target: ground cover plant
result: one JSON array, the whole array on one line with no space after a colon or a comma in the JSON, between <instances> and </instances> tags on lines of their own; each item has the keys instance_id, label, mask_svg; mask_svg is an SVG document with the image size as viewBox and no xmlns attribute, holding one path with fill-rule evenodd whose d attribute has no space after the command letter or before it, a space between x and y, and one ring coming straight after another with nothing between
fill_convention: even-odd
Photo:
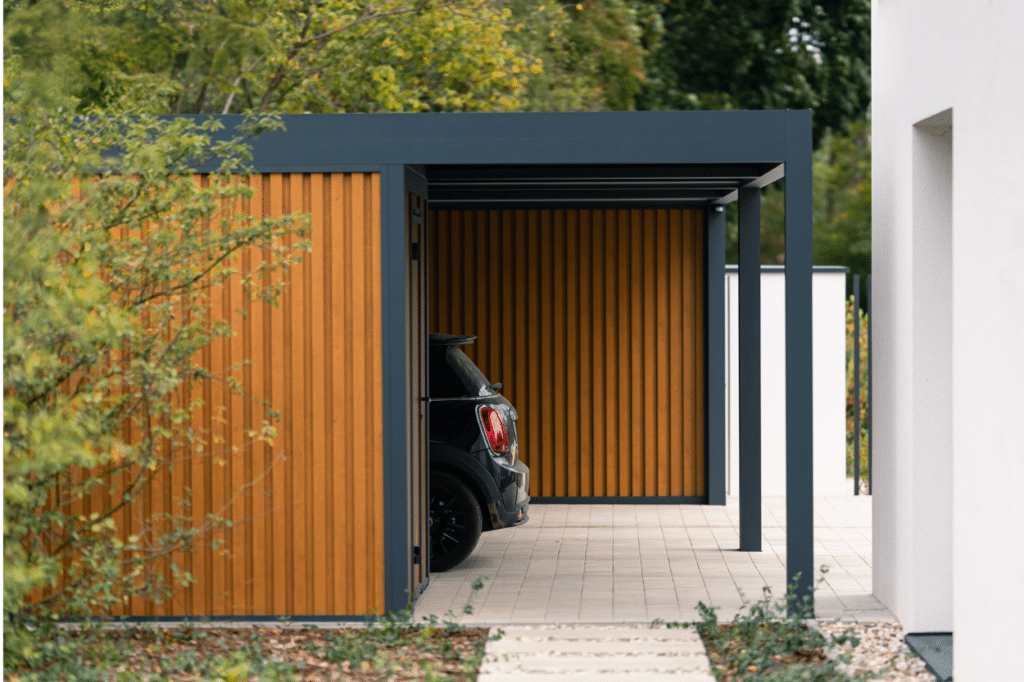
<instances>
[{"instance_id":1,"label":"ground cover plant","mask_svg":"<svg viewBox=\"0 0 1024 682\"><path fill-rule=\"evenodd\" d=\"M169 627L149 624L103 627L97 622L74 628L52 628L40 636L37 645L38 656L29 662L5 669L5 678L12 682L85 681L202 680L287 682L293 680L374 682L384 680L475 681L489 636L486 628L462 628L451 618L428 617L414 624L410 607L402 611L367 620L365 624L337 628L295 627L288 624L222 628L186 623Z\"/></svg>"},{"instance_id":2,"label":"ground cover plant","mask_svg":"<svg viewBox=\"0 0 1024 682\"><path fill-rule=\"evenodd\" d=\"M850 661L850 654L829 656L829 650L844 645L857 646L859 642L850 629L827 636L807 623L808 609L797 600L795 582L788 589L785 603L774 600L768 587L764 588L763 598L747 607L746 613L740 613L729 623L720 623L714 609L701 602L697 606L701 620L689 623L664 623L668 627L694 627L700 635L709 655L712 671L719 682L854 682L868 678L850 676L841 669L842 664Z\"/></svg>"}]
</instances>

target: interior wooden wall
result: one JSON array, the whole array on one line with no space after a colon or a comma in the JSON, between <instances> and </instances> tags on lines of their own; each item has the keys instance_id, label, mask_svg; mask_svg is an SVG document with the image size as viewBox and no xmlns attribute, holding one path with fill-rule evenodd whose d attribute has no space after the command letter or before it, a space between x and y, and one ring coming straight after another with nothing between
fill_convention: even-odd
<instances>
[{"instance_id":1,"label":"interior wooden wall","mask_svg":"<svg viewBox=\"0 0 1024 682\"><path fill-rule=\"evenodd\" d=\"M572 210L430 211L430 312L431 330L479 337L466 351L492 381L503 382L502 392L517 408L521 457L531 468L531 496L560 497L617 496L704 496L704 352L703 219L701 211L667 210Z\"/></svg>"}]
</instances>

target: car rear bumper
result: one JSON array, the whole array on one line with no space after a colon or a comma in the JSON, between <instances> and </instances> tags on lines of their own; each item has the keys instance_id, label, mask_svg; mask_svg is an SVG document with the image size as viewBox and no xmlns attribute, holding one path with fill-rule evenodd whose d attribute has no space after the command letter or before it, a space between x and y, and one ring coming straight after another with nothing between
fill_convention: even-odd
<instances>
[{"instance_id":1,"label":"car rear bumper","mask_svg":"<svg viewBox=\"0 0 1024 682\"><path fill-rule=\"evenodd\" d=\"M510 482L501 490L499 498L490 502L488 506L492 530L524 524L528 519L528 510L530 499L529 492L529 468L518 459L513 465L501 467L512 474Z\"/></svg>"}]
</instances>

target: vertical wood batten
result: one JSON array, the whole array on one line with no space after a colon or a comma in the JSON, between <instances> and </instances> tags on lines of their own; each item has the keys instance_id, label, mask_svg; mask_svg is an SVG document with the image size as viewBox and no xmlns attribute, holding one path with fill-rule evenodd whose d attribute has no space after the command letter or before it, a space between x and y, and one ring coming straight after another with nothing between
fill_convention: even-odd
<instances>
[{"instance_id":1,"label":"vertical wood batten","mask_svg":"<svg viewBox=\"0 0 1024 682\"><path fill-rule=\"evenodd\" d=\"M670 388L668 392L669 424L669 437L672 443L678 443L681 437L675 425L683 424L682 416L685 409L684 393L673 389L683 385L682 361L683 357L682 340L682 300L683 296L682 285L683 216L676 212L670 212L669 217L668 244L668 253L673 257L671 261L672 265L667 270L668 280L667 287L668 309L668 336L669 358L667 376ZM671 495L684 495L685 475L683 462L670 460L669 475Z\"/></svg>"},{"instance_id":2,"label":"vertical wood batten","mask_svg":"<svg viewBox=\"0 0 1024 682\"><path fill-rule=\"evenodd\" d=\"M305 491L306 502L309 507L309 518L305 528L307 552L304 560L307 612L316 615L325 615L325 605L329 600L319 598L318 584L322 584L325 591L329 586L329 571L324 550L326 543L323 484L326 477L327 448L324 436L330 419L328 382L319 379L327 376L324 366L324 349L330 345L324 318L325 296L324 281L327 277L323 230L323 182L321 174L304 174L302 183L303 199L303 211L311 215L313 251L304 258L310 263L302 270L306 295L303 312L304 328L310 331L304 339L305 402L314 417L307 423L306 444L308 452L321 454L311 458L306 470ZM322 331L318 340L311 331L315 329ZM313 269L319 270L320 277L313 277Z\"/></svg>"},{"instance_id":3,"label":"vertical wood batten","mask_svg":"<svg viewBox=\"0 0 1024 682\"><path fill-rule=\"evenodd\" d=\"M593 446L591 453L605 453L606 433L606 405L604 399L606 371L604 362L606 342L604 325L605 321L604 306L606 278L601 270L602 265L605 261L604 226L604 212L595 210L592 214L592 233L593 255L590 268L591 274L590 290L592 294L591 304L593 317L593 322L590 332L593 344L589 366L592 372L593 382L592 388ZM588 459L593 460L593 485L592 494L602 496L607 494L607 475L606 458L592 454Z\"/></svg>"},{"instance_id":4,"label":"vertical wood batten","mask_svg":"<svg viewBox=\"0 0 1024 682\"><path fill-rule=\"evenodd\" d=\"M520 415L517 427L523 460L531 467L531 495L563 497L610 496L703 496L703 385L702 220L698 211L660 210L599 210L431 211L430 287L432 331L477 335L478 341L465 349L491 380L504 382L502 393L516 405Z\"/></svg>"},{"instance_id":5,"label":"vertical wood batten","mask_svg":"<svg viewBox=\"0 0 1024 682\"><path fill-rule=\"evenodd\" d=\"M251 553L247 551L251 544L249 530L244 523L235 525L234 520L240 518L251 518L252 512L251 490L247 485L251 480L251 462L245 456L244 443L246 439L245 418L246 405L243 398L228 391L226 448L230 453L231 462L230 493L235 496L232 508L232 526L229 530L231 538L233 596L231 614L236 615L245 614L253 599ZM239 312L245 304L241 281L242 275L236 271L225 284L225 305L223 314L232 322L237 333L230 338L228 346L229 358L227 376L241 384L244 378L242 372L245 355L244 323ZM248 203L243 201L231 208L245 214L249 209ZM241 257L236 255L232 260L233 267L244 269Z\"/></svg>"},{"instance_id":6,"label":"vertical wood batten","mask_svg":"<svg viewBox=\"0 0 1024 682\"><path fill-rule=\"evenodd\" d=\"M288 446L294 432L275 418L277 428L283 428L283 434L267 447L268 463L271 474L271 492L272 512L269 518L272 537L272 573L271 586L273 594L271 613L287 613L295 591L287 588L293 584L293 576L287 561L291 548L287 528L295 512L288 494L288 483L295 466L296 453ZM264 399L270 401L271 409L278 411L285 408L285 373L287 366L285 362L284 341L288 328L285 324L284 309L279 305L268 308L270 323L264 327L265 342L269 351L269 371L266 376ZM277 218L286 214L284 190L284 175L277 173L269 174L271 207L267 217ZM290 290L291 270L277 274ZM269 283L274 281L269 274L264 279ZM265 258L270 255L265 251Z\"/></svg>"},{"instance_id":7,"label":"vertical wood batten","mask_svg":"<svg viewBox=\"0 0 1024 682\"><path fill-rule=\"evenodd\" d=\"M656 333L656 303L655 278L658 272L655 247L656 229L655 214L654 210L646 210L643 215L644 269L643 294L644 306L644 365L643 370L644 398L644 413L646 418L654 417L650 426L654 427L657 422L656 390L658 379L658 367L656 360L657 341L660 337ZM658 490L659 482L663 477L657 475L659 469L657 465L657 428L644 428L643 436L644 440L643 495L648 496L664 494Z\"/></svg>"},{"instance_id":8,"label":"vertical wood batten","mask_svg":"<svg viewBox=\"0 0 1024 682\"><path fill-rule=\"evenodd\" d=\"M671 411L670 406L671 384L664 369L669 366L669 341L670 337L668 296L670 292L668 272L669 260L669 227L667 210L659 210L656 217L657 223L655 232L656 246L656 283L654 284L657 297L655 315L656 319L657 339L655 366L658 370L656 379L657 441L657 470L661 473L657 482L657 494L662 496L676 494L672 492L672 460L669 456L671 445L669 436L670 430Z\"/></svg>"},{"instance_id":9,"label":"vertical wood batten","mask_svg":"<svg viewBox=\"0 0 1024 682\"><path fill-rule=\"evenodd\" d=\"M538 406L540 411L537 422L538 426L547 423L551 428L539 428L543 435L542 450L547 456L540 458L542 476L540 485L536 487L540 494L547 495L557 494L555 490L556 451L558 435L566 426L555 418L554 403L556 399L557 365L554 342L555 315L554 310L554 245L556 241L552 216L552 212L541 212L541 244L542 288L540 296L541 313L540 326L532 332L541 335L541 373L536 379L541 388L542 401ZM548 333L541 334L541 329Z\"/></svg>"},{"instance_id":10,"label":"vertical wood batten","mask_svg":"<svg viewBox=\"0 0 1024 682\"><path fill-rule=\"evenodd\" d=\"M382 325L383 321L382 291L379 284L382 280L380 219L382 206L380 175L376 173L365 173L363 177L364 191L368 194L369 199L364 219L364 229L368 231L370 240L370 266L369 280L371 287L367 294L372 303L369 332L366 338L369 348L372 379L367 422L371 431L372 452L368 453L374 493L373 513L374 525L370 553L373 563L373 591L369 598L373 612L382 612L385 601L384 569L385 565L384 480L383 446L384 440L383 409L384 394Z\"/></svg>"},{"instance_id":11,"label":"vertical wood batten","mask_svg":"<svg viewBox=\"0 0 1024 682\"><path fill-rule=\"evenodd\" d=\"M695 298L694 283L697 278L691 272L695 266L692 242L687 233L691 223L684 218L683 250L683 266L681 275L683 282L682 320L683 328L682 340L683 384L687 386L695 386L695 367L697 363L690 358L694 353L694 341L700 327L694 317L694 308L698 303ZM688 448L695 449L695 414L688 400L689 396L684 394L683 425L683 438ZM693 494L697 469L694 459L685 459L684 464L684 494Z\"/></svg>"},{"instance_id":12,"label":"vertical wood batten","mask_svg":"<svg viewBox=\"0 0 1024 682\"><path fill-rule=\"evenodd\" d=\"M691 247L693 251L696 271L694 275L695 289L694 297L695 307L703 310L705 297L704 274L706 270L704 255L705 251L701 222L696 214L690 214L689 219L690 223ZM696 457L695 489L701 494L707 494L705 478L706 474L704 427L704 401L701 399L699 406L701 417L695 426L697 430L694 436ZM695 390L702 391L705 383L705 341L702 323L695 323Z\"/></svg>"},{"instance_id":13,"label":"vertical wood batten","mask_svg":"<svg viewBox=\"0 0 1024 682\"><path fill-rule=\"evenodd\" d=\"M594 481L593 410L592 400L593 392L593 377L590 368L590 360L593 355L592 349L593 333L591 313L591 297L590 274L593 270L592 247L592 211L580 211L579 234L579 266L576 275L576 281L579 294L578 307L579 313L579 352L577 362L580 401L579 406L579 424L576 430L579 443L579 496L593 496Z\"/></svg>"}]
</instances>

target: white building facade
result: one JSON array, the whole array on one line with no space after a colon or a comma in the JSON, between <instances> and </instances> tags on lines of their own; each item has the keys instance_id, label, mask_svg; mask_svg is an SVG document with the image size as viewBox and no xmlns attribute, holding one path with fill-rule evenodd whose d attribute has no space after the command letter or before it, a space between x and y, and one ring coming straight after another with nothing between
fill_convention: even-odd
<instances>
[{"instance_id":1,"label":"white building facade","mask_svg":"<svg viewBox=\"0 0 1024 682\"><path fill-rule=\"evenodd\" d=\"M1024 179L1024 3L1020 0L872 0L873 254L873 456L873 587L875 595L898 617L907 632L954 632L954 679L960 682L1021 679L1020 651L1024 638Z\"/></svg>"}]
</instances>

